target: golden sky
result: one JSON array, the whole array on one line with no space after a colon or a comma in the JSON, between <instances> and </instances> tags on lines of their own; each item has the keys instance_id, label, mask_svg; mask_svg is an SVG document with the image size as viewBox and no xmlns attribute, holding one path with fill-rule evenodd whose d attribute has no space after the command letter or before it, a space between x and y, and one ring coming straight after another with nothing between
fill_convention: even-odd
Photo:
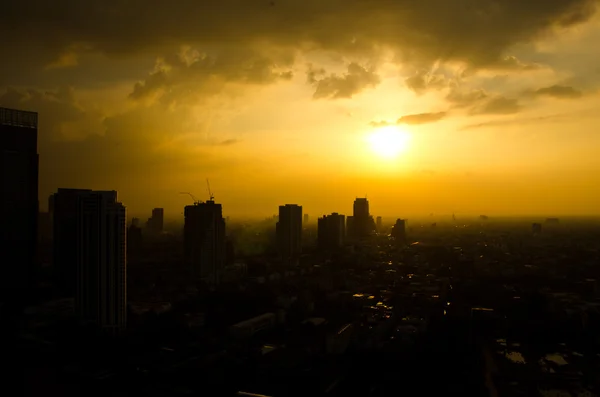
<instances>
[{"instance_id":1,"label":"golden sky","mask_svg":"<svg viewBox=\"0 0 600 397\"><path fill-rule=\"evenodd\" d=\"M147 217L152 207L165 207L166 216L177 220L190 199L178 193L186 190L206 200L206 177L226 215L265 216L276 213L278 204L297 203L314 216L335 211L350 214L354 197L368 195L374 215L405 216L434 213L506 215L600 214L600 14L596 14L597 0L213 0L146 1L138 0L9 0L0 15L0 35L4 42L0 71L0 106L39 111L40 199L44 208L48 195L59 187L115 189L131 214Z\"/></svg>"}]
</instances>

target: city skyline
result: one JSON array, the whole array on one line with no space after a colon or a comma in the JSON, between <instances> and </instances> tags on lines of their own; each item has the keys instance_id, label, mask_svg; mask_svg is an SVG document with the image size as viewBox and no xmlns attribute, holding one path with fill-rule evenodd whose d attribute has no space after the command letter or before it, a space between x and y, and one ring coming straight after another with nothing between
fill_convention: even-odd
<instances>
[{"instance_id":1,"label":"city skyline","mask_svg":"<svg viewBox=\"0 0 600 397\"><path fill-rule=\"evenodd\" d=\"M59 187L118 190L137 216L159 206L171 214L190 203L177 192L186 191L205 197L204 178L210 178L218 199L233 217L254 213L267 217L280 202L299 202L311 214L348 213L347 198L368 194L378 206L372 212L386 216L455 212L500 215L554 214L563 215L599 214L600 189L596 176L600 171L600 161L596 155L600 73L595 48L600 32L600 20L594 0L555 0L531 4L516 2L452 2L433 0L398 7L392 2L291 1L273 2L233 1L208 7L190 2L176 7L163 5L141 16L135 5L123 4L118 15L96 0L57 16L42 2L30 0L7 8L0 17L0 33L15 46L29 50L11 53L11 62L1 65L0 106L39 112L40 203ZM127 26L134 34L122 36L104 26ZM17 26L9 22L28 14L27 23ZM244 11L233 15L227 10L237 7Z\"/></svg>"}]
</instances>

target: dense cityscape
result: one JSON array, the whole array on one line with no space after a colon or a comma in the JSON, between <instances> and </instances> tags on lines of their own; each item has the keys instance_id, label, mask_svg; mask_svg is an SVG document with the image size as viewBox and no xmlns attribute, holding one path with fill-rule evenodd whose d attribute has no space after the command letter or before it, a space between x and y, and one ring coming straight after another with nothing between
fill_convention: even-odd
<instances>
[{"instance_id":1,"label":"dense cityscape","mask_svg":"<svg viewBox=\"0 0 600 397\"><path fill-rule=\"evenodd\" d=\"M431 215L422 219L386 219L371 213L369 198L355 198L352 214L305 214L301 203L273 207L273 216L261 221L231 220L206 181L207 201L185 192L191 198L179 223L165 223L165 209L154 208L146 221L128 217L126 203L120 203L117 191L60 188L48 198L48 212L39 212L37 135L38 117L34 112L0 108L0 163L2 167L2 248L4 252L1 313L10 378L24 395L180 396L189 395L335 396L442 395L490 395L575 396L598 395L600 362L600 219L577 217L516 218L485 216Z\"/></svg>"}]
</instances>

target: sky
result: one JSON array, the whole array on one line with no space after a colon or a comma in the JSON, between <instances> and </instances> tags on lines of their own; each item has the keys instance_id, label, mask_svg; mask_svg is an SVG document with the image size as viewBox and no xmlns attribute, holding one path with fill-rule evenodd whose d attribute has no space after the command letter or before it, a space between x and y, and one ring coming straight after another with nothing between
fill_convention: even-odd
<instances>
[{"instance_id":1,"label":"sky","mask_svg":"<svg viewBox=\"0 0 600 397\"><path fill-rule=\"evenodd\" d=\"M354 198L368 196L373 215L406 216L434 213L505 215L600 215L600 17L597 0L185 0L170 1L114 0L7 0L0 15L0 36L3 40L0 68L0 106L39 112L40 202L45 209L48 195L60 187L116 190L130 214L148 218L153 207L165 207L165 217L177 220L192 198L179 192L190 192L202 200L208 199L206 178L225 215L265 217L275 213L279 204L296 203L315 216L335 212L350 214Z\"/></svg>"}]
</instances>

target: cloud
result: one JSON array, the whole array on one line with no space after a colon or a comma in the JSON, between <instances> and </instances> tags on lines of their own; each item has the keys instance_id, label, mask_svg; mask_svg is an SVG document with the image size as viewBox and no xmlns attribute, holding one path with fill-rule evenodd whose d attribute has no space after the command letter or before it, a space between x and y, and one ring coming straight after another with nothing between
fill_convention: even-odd
<instances>
[{"instance_id":1,"label":"cloud","mask_svg":"<svg viewBox=\"0 0 600 397\"><path fill-rule=\"evenodd\" d=\"M397 120L397 124L402 124L415 125L436 122L444 118L448 114L445 112L437 112L435 113L422 113L418 114L406 115L401 117Z\"/></svg>"},{"instance_id":2,"label":"cloud","mask_svg":"<svg viewBox=\"0 0 600 397\"><path fill-rule=\"evenodd\" d=\"M570 86L556 85L552 85L552 86L541 88L535 91L535 95L540 96L546 96L563 99L573 99L580 98L583 94L582 92Z\"/></svg>"},{"instance_id":3,"label":"cloud","mask_svg":"<svg viewBox=\"0 0 600 397\"><path fill-rule=\"evenodd\" d=\"M548 32L576 25L588 20L595 12L597 0L553 0L525 2L511 0L483 1L461 0L426 0L410 2L343 0L295 0L279 1L273 6L267 1L231 0L212 2L181 0L174 6L167 2L158 2L149 9L145 2L138 0L89 0L84 2L73 0L8 0L0 14L0 36L14 49L27 47L28 51L11 51L11 61L0 64L0 76L32 74L31 68L41 72L48 64L67 65L74 63L75 55L64 55L75 45L84 45L90 52L103 54L113 60L148 54L163 54L184 44L210 51L225 47L241 51L247 47L282 48L306 51L316 49L344 55L367 55L382 50L395 52L398 62L428 69L435 63L460 62L474 68L496 67L516 63L506 59L506 52L516 44L530 42ZM420 85L412 81L414 88Z\"/></svg>"},{"instance_id":4,"label":"cloud","mask_svg":"<svg viewBox=\"0 0 600 397\"><path fill-rule=\"evenodd\" d=\"M465 90L454 88L449 93L446 98L447 101L451 103L454 107L459 108L464 108L473 106L480 103L489 97L489 95L485 91L481 89Z\"/></svg>"},{"instance_id":5,"label":"cloud","mask_svg":"<svg viewBox=\"0 0 600 397\"><path fill-rule=\"evenodd\" d=\"M520 118L508 120L496 120L488 122L481 123L471 124L466 125L460 128L461 131L494 127L503 127L513 125L519 125L526 124L537 123L541 121L556 120L563 118L568 115L560 114L551 115L526 118Z\"/></svg>"},{"instance_id":6,"label":"cloud","mask_svg":"<svg viewBox=\"0 0 600 397\"><path fill-rule=\"evenodd\" d=\"M379 127L383 127L396 124L398 125L402 124L413 125L417 125L436 122L447 116L447 112L438 112L434 113L424 113L401 116L395 123L391 123L386 121L373 121L369 123L369 125L376 128Z\"/></svg>"},{"instance_id":7,"label":"cloud","mask_svg":"<svg viewBox=\"0 0 600 397\"><path fill-rule=\"evenodd\" d=\"M491 115L500 115L513 114L519 112L521 108L519 104L517 99L511 98L507 98L503 96L496 96L483 103L482 105L475 108L471 110L471 114L478 115L488 114Z\"/></svg>"},{"instance_id":8,"label":"cloud","mask_svg":"<svg viewBox=\"0 0 600 397\"><path fill-rule=\"evenodd\" d=\"M202 53L189 47L177 53L172 53L157 60L154 71L143 81L135 84L129 98L136 100L152 100L160 98L167 104L184 101L189 97L196 99L200 96L219 93L227 83L242 83L258 85L268 84L280 80L290 80L293 74L290 67L293 62L293 55L287 52L273 52L268 56L252 49L222 51L217 55Z\"/></svg>"},{"instance_id":9,"label":"cloud","mask_svg":"<svg viewBox=\"0 0 600 397\"><path fill-rule=\"evenodd\" d=\"M372 70L364 67L356 63L350 63L347 68L347 72L341 75L331 74L328 76L320 77L325 73L323 69L315 70L309 67L307 74L308 82L316 87L313 96L316 99L328 98L333 99L350 98L369 87L373 87L379 84L381 78Z\"/></svg>"},{"instance_id":10,"label":"cloud","mask_svg":"<svg viewBox=\"0 0 600 397\"><path fill-rule=\"evenodd\" d=\"M405 83L408 88L417 94L421 94L428 90L434 89L433 90L445 88L448 84L447 78L441 74L434 74L421 71L406 79L405 78Z\"/></svg>"},{"instance_id":11,"label":"cloud","mask_svg":"<svg viewBox=\"0 0 600 397\"><path fill-rule=\"evenodd\" d=\"M237 139L226 139L228 140L221 141L219 144L219 145L224 146L230 146L239 143L239 140Z\"/></svg>"}]
</instances>

